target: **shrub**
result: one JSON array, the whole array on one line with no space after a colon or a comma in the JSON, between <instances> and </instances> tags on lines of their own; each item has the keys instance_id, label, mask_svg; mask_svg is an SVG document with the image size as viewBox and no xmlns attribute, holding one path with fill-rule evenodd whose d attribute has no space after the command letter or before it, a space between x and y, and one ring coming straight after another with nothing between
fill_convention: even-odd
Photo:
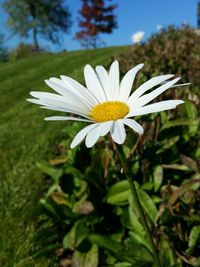
<instances>
[{"instance_id":1,"label":"shrub","mask_svg":"<svg viewBox=\"0 0 200 267\"><path fill-rule=\"evenodd\" d=\"M145 64L145 76L148 77L151 75L155 75L156 76L161 74L170 73L182 76L184 83L189 81L195 86L199 85L200 77L200 37L192 27L186 26L178 29L170 25L167 29L164 29L159 33L154 34L146 43L134 45L130 49L127 54L122 54L119 58L122 68L122 72L124 73L133 66L142 62L146 63Z\"/></svg>"}]
</instances>

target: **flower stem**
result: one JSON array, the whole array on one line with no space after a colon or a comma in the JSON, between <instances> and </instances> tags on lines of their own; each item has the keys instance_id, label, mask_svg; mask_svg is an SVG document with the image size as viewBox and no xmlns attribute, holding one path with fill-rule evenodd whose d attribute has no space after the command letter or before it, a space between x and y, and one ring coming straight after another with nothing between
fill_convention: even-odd
<instances>
[{"instance_id":1,"label":"flower stem","mask_svg":"<svg viewBox=\"0 0 200 267\"><path fill-rule=\"evenodd\" d=\"M122 146L116 144L117 151L123 168L125 176L126 176L131 190L132 196L137 208L139 214L141 219L142 224L146 231L147 236L151 245L154 258L155 262L157 267L162 267L162 266L159 259L157 249L152 237L152 234L147 221L144 211L139 199L134 182L132 176L132 174L129 168L128 169L127 161L125 156L124 151Z\"/></svg>"}]
</instances>

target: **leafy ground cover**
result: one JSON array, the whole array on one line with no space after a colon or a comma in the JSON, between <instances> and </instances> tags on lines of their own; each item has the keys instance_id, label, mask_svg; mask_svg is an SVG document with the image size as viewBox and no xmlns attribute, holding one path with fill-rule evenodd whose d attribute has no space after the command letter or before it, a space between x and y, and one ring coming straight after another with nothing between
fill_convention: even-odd
<instances>
[{"instance_id":1,"label":"leafy ground cover","mask_svg":"<svg viewBox=\"0 0 200 267\"><path fill-rule=\"evenodd\" d=\"M13 62L5 63L0 64L0 114L1 119L0 130L0 217L0 266L15 266L19 267L32 266L37 267L54 266L53 262L46 259L33 260L30 252L34 247L33 239L35 235L35 220L37 212L37 204L39 198L47 186L44 182L43 177L36 167L36 162L40 160L49 159L54 152L55 146L64 137L66 133L62 131L63 127L63 123L55 123L54 125L44 122L45 112L41 114L41 110L24 100L28 97L28 92L32 90L44 90L45 86L43 80L50 77L66 74L82 82L83 77L82 70L84 65L88 62L93 65L100 64L107 64L111 57L126 50L126 47L111 47L103 49L84 51L70 52L55 54L45 54ZM51 112L46 111L46 114L51 114Z\"/></svg>"}]
</instances>

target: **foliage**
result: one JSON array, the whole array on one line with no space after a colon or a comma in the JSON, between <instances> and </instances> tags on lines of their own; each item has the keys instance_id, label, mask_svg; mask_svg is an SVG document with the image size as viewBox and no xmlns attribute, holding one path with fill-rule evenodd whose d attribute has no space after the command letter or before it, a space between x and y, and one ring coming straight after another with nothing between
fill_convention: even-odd
<instances>
[{"instance_id":1,"label":"foliage","mask_svg":"<svg viewBox=\"0 0 200 267\"><path fill-rule=\"evenodd\" d=\"M0 36L0 62L3 62L8 60L8 54L7 49L4 44L4 37L1 33Z\"/></svg>"},{"instance_id":2,"label":"foliage","mask_svg":"<svg viewBox=\"0 0 200 267\"><path fill-rule=\"evenodd\" d=\"M13 32L18 34L23 37L28 37L31 30L32 34L34 43L34 49L37 50L39 49L38 38L38 34L45 38L55 43L59 42L60 37L59 36L59 31L67 32L71 24L70 18L70 14L68 8L63 4L63 0L37 0L33 1L29 0L20 0L22 1L14 0L5 0L3 4L4 8L8 14L8 25L12 30Z\"/></svg>"},{"instance_id":3,"label":"foliage","mask_svg":"<svg viewBox=\"0 0 200 267\"><path fill-rule=\"evenodd\" d=\"M99 41L100 43L100 39L99 35L103 33L107 33L109 34L113 32L114 28L117 28L116 17L113 13L113 12L117 7L117 5L112 4L106 5L104 0L82 0L82 7L80 11L81 19L79 19L79 26L82 30L76 33L76 39L80 42L82 46L87 48L91 47L93 48L97 48Z\"/></svg>"},{"instance_id":4,"label":"foliage","mask_svg":"<svg viewBox=\"0 0 200 267\"><path fill-rule=\"evenodd\" d=\"M0 171L0 266L5 267L15 266L20 267L51 267L55 266L51 254L44 258L33 259L31 251L35 248L35 244L32 238L36 235L37 229L35 226L37 219L37 208L38 200L49 185L48 181L41 174L35 165L36 161L46 159L52 156L55 150L55 145L65 136L62 131L63 127L63 123L47 123L42 119L46 116L53 114L48 111L41 114L41 110L25 101L30 90L41 90L48 89L43 82L46 78L54 76L57 77L61 74L66 74L80 81L82 78L82 72L84 65L90 62L94 65L102 64L109 61L110 55L118 54L127 49L126 47L111 47L92 51L81 51L51 54L45 53L11 62L0 63L0 154L0 160L1 164Z\"/></svg>"},{"instance_id":5,"label":"foliage","mask_svg":"<svg viewBox=\"0 0 200 267\"><path fill-rule=\"evenodd\" d=\"M134 202L131 196L128 183L123 175L119 159L112 143L106 138L101 140L96 146L89 150L83 145L73 150L68 149L71 140L74 135L82 126L78 122L66 128L67 140L60 143L60 156L51 159L49 163L41 162L37 166L51 178L51 184L45 197L41 199L42 210L47 216L43 218L43 225L38 235L43 241L43 249L39 250L39 256L46 252L47 247L61 257L61 261L68 260L72 266L90 266L91 262L95 261L94 266L153 266L153 259L151 253L151 248L148 242ZM158 248L163 267L182 266L189 264L193 266L198 266L198 254L200 243L200 216L198 208L200 204L200 168L198 159L200 155L199 140L199 111L193 103L187 101L177 112L165 112L148 116L142 120L146 133L142 138L138 139L130 130L124 147L130 168L135 179L138 193L142 204L148 218L151 229ZM88 259L85 264L81 264L84 259Z\"/></svg>"},{"instance_id":6,"label":"foliage","mask_svg":"<svg viewBox=\"0 0 200 267\"><path fill-rule=\"evenodd\" d=\"M122 266L136 267L141 266L154 266L151 249L134 202L130 194L128 183L125 178L113 142L107 137L103 138L90 150L85 148L84 144L73 150L69 149L70 141L83 125L76 122L66 128L66 139L59 145L60 151L59 155L47 162L39 162L38 167L49 177L51 184L45 196L40 200L42 212L47 216L42 215L41 219L42 225L38 234L41 246L35 256L42 255L55 252L61 263L67 262L68 266ZM200 112L197 95L199 87L195 86L169 90L161 97L171 99L178 98L184 99L185 103L176 110L152 114L138 119L145 129L145 133L140 139L129 129L126 141L124 145L128 163L133 175L141 202L147 216L163 267L199 266L200 232L200 215L199 211L200 199L200 167L199 163L200 153ZM186 64L182 66L183 60L181 56L175 62L173 57L171 58L175 65L171 64L167 56L162 55L162 59L167 66L162 63L160 54L156 54L153 49L149 55L151 44L159 46L159 39L157 35L151 39L143 46L144 52L144 60L147 64L144 74L139 74L136 84L146 81L149 75L148 69L152 63L153 74L167 73L172 72L183 74L185 81L195 80L196 72L188 74ZM177 47L180 42L188 42L176 37L185 36L182 32L186 32L196 39L193 31L189 27L176 31L170 28L160 34L162 47ZM142 47L138 46L119 57L125 69L127 65L137 64ZM192 70L196 69L199 63L199 56L196 52L193 60L194 64ZM187 48L191 56L194 52L193 48ZM188 45L194 43L192 38ZM187 101L188 97L193 101Z\"/></svg>"},{"instance_id":7,"label":"foliage","mask_svg":"<svg viewBox=\"0 0 200 267\"><path fill-rule=\"evenodd\" d=\"M172 26L167 27L169 28L164 29L159 33L154 34L146 43L140 44L135 45L131 47L128 53L123 54L119 57L121 64L122 68L122 72L124 73L133 66L137 64L141 63L141 61L145 63L144 71L147 78L151 75L159 75L163 73L170 73L181 76L184 82L191 82L195 86L199 86L200 74L199 70L200 68L200 37L192 27L186 26L180 28L176 28Z\"/></svg>"},{"instance_id":8,"label":"foliage","mask_svg":"<svg viewBox=\"0 0 200 267\"><path fill-rule=\"evenodd\" d=\"M24 58L31 57L35 55L38 55L38 53L43 53L46 51L42 49L41 49L36 52L33 46L29 44L20 43L17 48L10 52L9 55L9 59L12 60L16 60Z\"/></svg>"}]
</instances>

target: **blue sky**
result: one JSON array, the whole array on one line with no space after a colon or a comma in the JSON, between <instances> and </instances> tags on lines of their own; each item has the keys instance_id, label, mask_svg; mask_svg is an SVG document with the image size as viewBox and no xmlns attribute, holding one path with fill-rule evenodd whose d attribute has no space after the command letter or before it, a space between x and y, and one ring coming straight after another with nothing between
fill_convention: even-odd
<instances>
[{"instance_id":1,"label":"blue sky","mask_svg":"<svg viewBox=\"0 0 200 267\"><path fill-rule=\"evenodd\" d=\"M113 34L109 35L101 35L107 46L127 45L131 43L131 35L137 31L145 31L145 39L149 37L151 34L156 32L156 26L159 25L165 26L172 24L179 26L186 22L195 28L197 24L197 6L198 0L126 0L113 0L114 3L119 4L116 12L118 24L118 29L114 30ZM61 46L53 45L49 42L39 39L40 45L53 51L57 51L65 49L68 50L76 50L81 48L78 42L74 38L75 33L78 31L78 21L77 23L78 12L81 6L81 0L65 0L69 7L72 14L73 25L72 26L69 35L63 34L62 37L63 41ZM11 49L17 46L20 41L19 37L15 36L9 39L11 33L6 27L6 22L7 16L0 5L0 32L4 34L7 38L6 45ZM26 43L31 43L31 37L27 40L20 39ZM4 0L0 0L1 4Z\"/></svg>"}]
</instances>

